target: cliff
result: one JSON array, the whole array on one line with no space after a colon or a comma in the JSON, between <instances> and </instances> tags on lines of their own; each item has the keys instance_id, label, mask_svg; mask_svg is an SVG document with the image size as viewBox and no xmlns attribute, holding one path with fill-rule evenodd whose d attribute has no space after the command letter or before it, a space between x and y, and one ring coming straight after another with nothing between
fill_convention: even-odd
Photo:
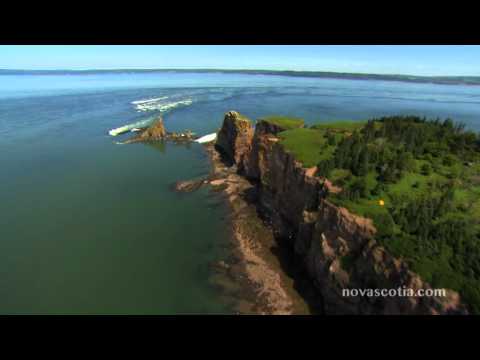
<instances>
[{"instance_id":1,"label":"cliff","mask_svg":"<svg viewBox=\"0 0 480 360\"><path fill-rule=\"evenodd\" d=\"M231 164L235 164L240 167L243 166L245 155L249 153L254 131L252 126L249 120L239 114L238 112L230 111L225 116L223 124L216 141L216 147L222 155L225 161Z\"/></svg>"},{"instance_id":2,"label":"cliff","mask_svg":"<svg viewBox=\"0 0 480 360\"><path fill-rule=\"evenodd\" d=\"M468 313L457 292L448 289L445 297L413 297L409 296L383 297L347 297L342 295L343 289L431 289L431 286L410 270L405 262L390 255L375 239L376 230L371 220L351 213L345 208L335 206L325 198L327 188L332 187L327 180L315 176L316 168L305 168L280 144L276 134L284 130L281 125L260 121L254 129L249 120L234 111L227 113L217 139L216 147L223 155L227 163L238 168L238 172L257 185L257 207L261 214L271 222L279 240L287 242L299 265L305 268L323 301L325 314L433 314Z\"/></svg>"}]
</instances>

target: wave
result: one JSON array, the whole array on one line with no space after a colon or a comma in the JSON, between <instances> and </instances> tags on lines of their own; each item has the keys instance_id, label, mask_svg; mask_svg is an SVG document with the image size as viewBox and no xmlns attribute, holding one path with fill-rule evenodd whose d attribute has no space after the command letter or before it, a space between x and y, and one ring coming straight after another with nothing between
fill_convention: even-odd
<instances>
[{"instance_id":1,"label":"wave","mask_svg":"<svg viewBox=\"0 0 480 360\"><path fill-rule=\"evenodd\" d=\"M128 124L124 125L120 127L109 130L109 135L114 136L116 136L129 131L138 131L138 129L144 128L150 125L156 118L158 117L154 116L145 119Z\"/></svg>"},{"instance_id":2,"label":"wave","mask_svg":"<svg viewBox=\"0 0 480 360\"><path fill-rule=\"evenodd\" d=\"M140 112L157 111L164 113L175 108L182 106L187 106L193 104L193 99L189 98L175 101L164 101L169 98L166 96L162 97L149 99L139 100L132 102L133 105L135 105L136 110Z\"/></svg>"},{"instance_id":3,"label":"wave","mask_svg":"<svg viewBox=\"0 0 480 360\"><path fill-rule=\"evenodd\" d=\"M184 93L182 96L163 96L132 101L131 104L135 107L138 112L154 112L163 114L173 109L183 106L188 106L194 103L192 97L185 97ZM108 131L109 135L116 136L129 131L134 132L138 131L152 124L152 123L159 115L155 115L147 118L112 129ZM176 97L175 101L166 101L172 97Z\"/></svg>"},{"instance_id":4,"label":"wave","mask_svg":"<svg viewBox=\"0 0 480 360\"><path fill-rule=\"evenodd\" d=\"M131 102L131 104L138 105L154 102L156 102L160 100L163 100L168 98L168 96L164 96L162 97L154 98L142 100L139 100Z\"/></svg>"}]
</instances>

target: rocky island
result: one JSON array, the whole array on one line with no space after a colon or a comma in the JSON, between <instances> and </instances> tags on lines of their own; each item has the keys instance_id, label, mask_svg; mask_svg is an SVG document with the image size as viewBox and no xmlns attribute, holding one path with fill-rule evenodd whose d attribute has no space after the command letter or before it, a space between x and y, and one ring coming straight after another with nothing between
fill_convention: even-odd
<instances>
[{"instance_id":1,"label":"rocky island","mask_svg":"<svg viewBox=\"0 0 480 360\"><path fill-rule=\"evenodd\" d=\"M150 126L140 129L139 133L131 138L125 141L124 144L134 143L139 142L145 142L163 140L169 140L175 142L190 142L196 139L196 135L192 132L188 130L184 132L179 133L171 132L167 132L165 128L163 120L161 116L160 116L154 120Z\"/></svg>"},{"instance_id":2,"label":"rocky island","mask_svg":"<svg viewBox=\"0 0 480 360\"><path fill-rule=\"evenodd\" d=\"M276 241L284 244L294 258L296 266L304 270L315 289L315 295L325 314L464 314L478 312L480 263L478 211L480 207L480 145L479 136L450 121L430 121L414 117L382 118L360 123L343 122L306 127L301 119L274 117L259 119L254 127L251 121L237 112L232 111L226 114L215 145L208 148L215 166L210 184L223 187L233 205L240 199L254 205L258 216L271 228ZM257 259L255 237L244 238L249 231L247 222L237 221L235 234L242 245L246 257L255 260L245 262L251 277L270 298L271 305L280 304L278 313L291 313L291 304L279 278L275 278L267 264ZM343 289L403 288L418 289L446 288L444 296L414 297L344 297ZM241 212L242 206L237 204L233 211Z\"/></svg>"}]
</instances>

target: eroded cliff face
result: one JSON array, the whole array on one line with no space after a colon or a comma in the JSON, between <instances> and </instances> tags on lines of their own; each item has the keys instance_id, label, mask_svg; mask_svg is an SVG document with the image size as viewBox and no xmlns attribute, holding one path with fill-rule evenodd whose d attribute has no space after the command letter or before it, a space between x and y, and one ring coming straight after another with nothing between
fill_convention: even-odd
<instances>
[{"instance_id":1,"label":"eroded cliff face","mask_svg":"<svg viewBox=\"0 0 480 360\"><path fill-rule=\"evenodd\" d=\"M265 123L256 124L255 133L249 121L235 112L228 112L218 136L217 145L232 164L237 166L238 172L257 183L257 207L270 221L279 238L288 242L300 265L305 268L323 300L325 314L431 314L468 313L457 292L448 289L445 297L384 297L344 296L343 289L431 289L430 285L409 269L406 263L389 255L374 239L376 230L371 220L350 213L347 209L336 206L325 199L325 189L335 190L328 181L315 176L316 168L305 169L292 155L286 152L275 135L284 129Z\"/></svg>"},{"instance_id":2,"label":"eroded cliff face","mask_svg":"<svg viewBox=\"0 0 480 360\"><path fill-rule=\"evenodd\" d=\"M216 141L216 147L222 154L227 162L235 164L241 168L243 165L245 155L250 152L254 130L250 121L245 117L234 111L230 111L225 116L223 124Z\"/></svg>"}]
</instances>

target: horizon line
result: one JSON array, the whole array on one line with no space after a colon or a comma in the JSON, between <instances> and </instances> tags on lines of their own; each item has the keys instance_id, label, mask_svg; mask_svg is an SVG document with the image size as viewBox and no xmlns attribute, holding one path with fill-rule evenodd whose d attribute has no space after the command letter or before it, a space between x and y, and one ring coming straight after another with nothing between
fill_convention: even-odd
<instances>
[{"instance_id":1,"label":"horizon line","mask_svg":"<svg viewBox=\"0 0 480 360\"><path fill-rule=\"evenodd\" d=\"M96 68L74 69L63 68L53 69L24 69L0 68L0 72L96 72L129 71L214 71L237 72L262 72L283 73L287 72L292 73L330 74L349 75L362 75L385 76L395 76L423 78L476 78L480 79L480 75L419 75L396 73L381 73L359 72L346 72L323 70L318 70L268 69L253 69L231 68L206 68L204 67L198 68L124 68Z\"/></svg>"}]
</instances>

